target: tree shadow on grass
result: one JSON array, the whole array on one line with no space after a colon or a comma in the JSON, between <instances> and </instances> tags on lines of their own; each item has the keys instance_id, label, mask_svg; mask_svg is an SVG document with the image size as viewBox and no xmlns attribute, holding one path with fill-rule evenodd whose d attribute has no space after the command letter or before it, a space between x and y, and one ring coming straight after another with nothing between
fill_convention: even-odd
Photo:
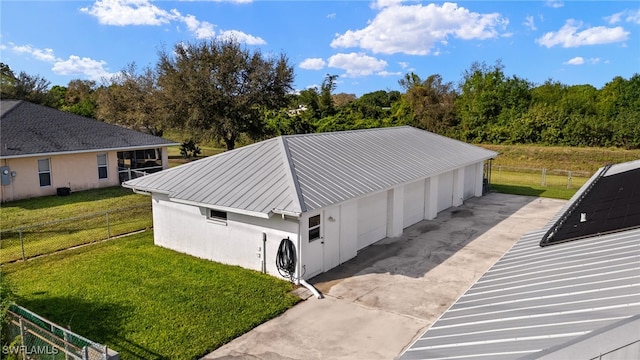
<instances>
[{"instance_id":1,"label":"tree shadow on grass","mask_svg":"<svg viewBox=\"0 0 640 360\"><path fill-rule=\"evenodd\" d=\"M123 188L119 186L114 187L77 191L72 191L68 196L63 196L53 195L35 198L13 201L2 204L4 208L16 207L27 210L35 210L59 206L83 203L107 199L112 199L124 196L129 196L132 194L131 190Z\"/></svg>"},{"instance_id":2,"label":"tree shadow on grass","mask_svg":"<svg viewBox=\"0 0 640 360\"><path fill-rule=\"evenodd\" d=\"M41 297L34 299L17 298L17 303L40 316L92 341L100 343L120 353L121 358L134 359L165 359L166 357L128 339L128 334L123 331L130 316L136 309L132 306L96 301L92 301L77 297Z\"/></svg>"},{"instance_id":3,"label":"tree shadow on grass","mask_svg":"<svg viewBox=\"0 0 640 360\"><path fill-rule=\"evenodd\" d=\"M501 193L516 195L534 196L538 197L545 192L545 190L533 188L528 186L507 185L499 184L491 184L491 190Z\"/></svg>"}]
</instances>

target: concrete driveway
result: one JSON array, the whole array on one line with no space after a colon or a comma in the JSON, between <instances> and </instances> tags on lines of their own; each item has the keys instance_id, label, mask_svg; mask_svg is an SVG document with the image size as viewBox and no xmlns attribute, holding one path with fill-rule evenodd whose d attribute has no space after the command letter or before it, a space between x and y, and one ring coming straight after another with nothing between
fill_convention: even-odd
<instances>
[{"instance_id":1,"label":"concrete driveway","mask_svg":"<svg viewBox=\"0 0 640 360\"><path fill-rule=\"evenodd\" d=\"M401 237L384 239L360 251L356 258L309 281L326 297L322 299L310 297L277 318L261 325L204 357L204 359L371 359L394 359L445 311L526 232L543 227L567 201L492 193L484 197L470 199L462 206L444 211L434 220L420 222L406 229Z\"/></svg>"}]
</instances>

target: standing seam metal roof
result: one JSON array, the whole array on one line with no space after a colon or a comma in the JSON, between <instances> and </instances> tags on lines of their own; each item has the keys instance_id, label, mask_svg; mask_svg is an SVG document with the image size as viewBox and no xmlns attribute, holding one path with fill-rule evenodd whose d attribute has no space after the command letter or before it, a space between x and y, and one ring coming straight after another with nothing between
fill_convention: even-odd
<instances>
[{"instance_id":1,"label":"standing seam metal roof","mask_svg":"<svg viewBox=\"0 0 640 360\"><path fill-rule=\"evenodd\" d=\"M423 335L402 354L401 359L503 359L536 358L537 354L556 346L560 347L585 335L640 313L640 229L627 230L544 247L538 245L546 232L594 180L595 175L576 194L562 210L543 229L526 234L432 325ZM640 339L640 328L636 337Z\"/></svg>"},{"instance_id":2,"label":"standing seam metal roof","mask_svg":"<svg viewBox=\"0 0 640 360\"><path fill-rule=\"evenodd\" d=\"M168 193L171 198L201 204L205 206L268 214L275 212L298 214L423 178L436 175L497 156L495 152L408 126L398 127L284 136L264 141L164 171L126 182L124 186L144 191Z\"/></svg>"}]
</instances>

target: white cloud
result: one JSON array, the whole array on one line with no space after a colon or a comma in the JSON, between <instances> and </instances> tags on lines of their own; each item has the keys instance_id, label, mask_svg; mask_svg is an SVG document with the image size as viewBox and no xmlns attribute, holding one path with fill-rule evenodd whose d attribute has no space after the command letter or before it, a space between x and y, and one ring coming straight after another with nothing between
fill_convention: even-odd
<instances>
[{"instance_id":1,"label":"white cloud","mask_svg":"<svg viewBox=\"0 0 640 360\"><path fill-rule=\"evenodd\" d=\"M405 62L400 62L397 64L399 64L401 68L406 69L409 65L409 63Z\"/></svg>"},{"instance_id":2,"label":"white cloud","mask_svg":"<svg viewBox=\"0 0 640 360\"><path fill-rule=\"evenodd\" d=\"M259 37L256 37L237 30L230 30L226 31L221 31L218 37L222 39L233 40L241 43L245 43L249 45L262 45L266 44L266 41Z\"/></svg>"},{"instance_id":3,"label":"white cloud","mask_svg":"<svg viewBox=\"0 0 640 360\"><path fill-rule=\"evenodd\" d=\"M335 19L337 15L335 14L337 13L331 13L326 16L326 17L330 19Z\"/></svg>"},{"instance_id":4,"label":"white cloud","mask_svg":"<svg viewBox=\"0 0 640 360\"><path fill-rule=\"evenodd\" d=\"M80 58L80 56L72 55L66 60L56 56L53 49L48 48L44 49L35 48L30 45L17 45L9 42L8 46L2 44L2 49L9 49L15 53L25 55L30 55L37 60L53 64L52 70L55 74L62 75L72 75L83 76L91 80L99 80L105 77L109 77L114 75L105 70L107 63L102 60L98 61L87 57Z\"/></svg>"},{"instance_id":5,"label":"white cloud","mask_svg":"<svg viewBox=\"0 0 640 360\"><path fill-rule=\"evenodd\" d=\"M565 62L564 63L564 64L571 65L582 65L586 63L587 64L597 64L601 61L600 58L595 58L585 59L582 57L578 56L571 59Z\"/></svg>"},{"instance_id":6,"label":"white cloud","mask_svg":"<svg viewBox=\"0 0 640 360\"><path fill-rule=\"evenodd\" d=\"M536 26L535 25L534 17L532 16L527 16L525 19L525 21L523 23L524 26L533 31L537 30Z\"/></svg>"},{"instance_id":7,"label":"white cloud","mask_svg":"<svg viewBox=\"0 0 640 360\"><path fill-rule=\"evenodd\" d=\"M623 20L631 23L640 24L640 9L636 9L634 10L627 10L620 12L614 14L610 16L604 18L608 23L613 24L620 22Z\"/></svg>"},{"instance_id":8,"label":"white cloud","mask_svg":"<svg viewBox=\"0 0 640 360\"><path fill-rule=\"evenodd\" d=\"M398 76L402 75L402 72L393 72L385 71L381 71L377 73L376 74L376 75L384 77L391 76Z\"/></svg>"},{"instance_id":9,"label":"white cloud","mask_svg":"<svg viewBox=\"0 0 640 360\"><path fill-rule=\"evenodd\" d=\"M580 57L574 57L563 64L576 65L580 65L584 64L584 58Z\"/></svg>"},{"instance_id":10,"label":"white cloud","mask_svg":"<svg viewBox=\"0 0 640 360\"><path fill-rule=\"evenodd\" d=\"M328 60L328 67L338 68L346 71L345 76L350 77L367 76L382 71L387 66L387 62L383 60L380 60L362 53L351 53L347 54L342 53L331 56Z\"/></svg>"},{"instance_id":11,"label":"white cloud","mask_svg":"<svg viewBox=\"0 0 640 360\"><path fill-rule=\"evenodd\" d=\"M326 64L326 62L321 58L309 58L302 61L299 66L300 68L308 70L319 70L323 69Z\"/></svg>"},{"instance_id":12,"label":"white cloud","mask_svg":"<svg viewBox=\"0 0 640 360\"><path fill-rule=\"evenodd\" d=\"M52 69L53 72L59 75L83 75L92 80L98 81L104 78L110 77L113 75L105 70L106 62L104 61L98 61L85 57L81 58L75 55L71 55L67 60L61 61L57 61L54 65Z\"/></svg>"},{"instance_id":13,"label":"white cloud","mask_svg":"<svg viewBox=\"0 0 640 360\"><path fill-rule=\"evenodd\" d=\"M122 26L135 25L149 25L156 26L163 25L178 21L184 23L189 31L194 35L196 39L207 39L216 37L215 25L205 21L199 21L193 14L182 15L178 10L174 9L168 11L160 8L152 4L150 0L98 0L90 7L86 7L79 9L83 12L95 16L101 24L108 25ZM219 38L227 38L234 37L237 41L253 45L262 45L267 43L259 37L253 36L237 30L229 30L220 33ZM247 3L252 0L231 0L228 2L239 3Z\"/></svg>"},{"instance_id":14,"label":"white cloud","mask_svg":"<svg viewBox=\"0 0 640 360\"><path fill-rule=\"evenodd\" d=\"M559 0L547 0L546 2L546 6L554 8L560 8L564 6L564 2Z\"/></svg>"},{"instance_id":15,"label":"white cloud","mask_svg":"<svg viewBox=\"0 0 640 360\"><path fill-rule=\"evenodd\" d=\"M55 62L56 58L53 50L49 48L44 49L40 49L34 48L30 45L17 45L10 43L12 51L16 53L23 54L27 54L33 56L35 59L46 62Z\"/></svg>"},{"instance_id":16,"label":"white cloud","mask_svg":"<svg viewBox=\"0 0 640 360\"><path fill-rule=\"evenodd\" d=\"M548 32L538 39L536 39L536 43L549 48L558 45L560 45L565 48L620 42L627 40L629 33L621 27L610 28L602 26L588 28L582 31L577 31L584 25L580 22L570 19L565 24L558 32Z\"/></svg>"},{"instance_id":17,"label":"white cloud","mask_svg":"<svg viewBox=\"0 0 640 360\"><path fill-rule=\"evenodd\" d=\"M215 30L213 24L206 22L202 22L198 20L192 15L187 15L185 16L181 16L180 19L186 25L188 30L192 32L196 37L198 39L202 39L211 38L215 36Z\"/></svg>"},{"instance_id":18,"label":"white cloud","mask_svg":"<svg viewBox=\"0 0 640 360\"><path fill-rule=\"evenodd\" d=\"M409 5L402 5L395 1L385 1L377 1L374 6L382 9L365 28L358 30L349 30L343 34L337 34L330 46L335 48L360 47L374 52L387 54L402 53L414 55L429 55L435 44L446 40L450 36L465 40L477 39L481 40L499 37L500 30L504 30L509 22L498 13L481 14L472 12L467 9L452 3L445 3L441 5L431 4L425 6L421 4Z\"/></svg>"},{"instance_id":19,"label":"white cloud","mask_svg":"<svg viewBox=\"0 0 640 360\"><path fill-rule=\"evenodd\" d=\"M160 25L168 23L175 18L175 14L168 12L153 5L147 0L98 0L90 7L81 8L80 11L87 13L96 17L101 24L121 26L132 25Z\"/></svg>"}]
</instances>

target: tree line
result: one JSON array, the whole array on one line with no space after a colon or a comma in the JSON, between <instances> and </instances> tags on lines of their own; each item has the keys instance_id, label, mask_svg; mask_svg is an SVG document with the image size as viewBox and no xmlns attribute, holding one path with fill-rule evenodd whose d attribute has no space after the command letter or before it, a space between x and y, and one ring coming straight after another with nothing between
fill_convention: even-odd
<instances>
[{"instance_id":1,"label":"tree line","mask_svg":"<svg viewBox=\"0 0 640 360\"><path fill-rule=\"evenodd\" d=\"M233 40L212 40L175 45L170 51L160 50L157 64L140 69L133 63L99 85L93 80L71 80L67 86L51 86L46 79L21 72L16 76L6 64L0 64L2 99L22 99L160 136L167 131L178 131L195 143L215 141L232 150L238 142L256 141L280 135L357 129L403 125L409 125L472 143L553 145L640 148L640 73L626 79L618 75L599 89L591 85L566 85L550 79L541 84L535 84L521 77L506 75L502 63L472 63L457 83L447 82L437 73L424 78L410 72L398 81L402 91L379 90L357 97L353 94L336 93L338 75L327 74L319 87L293 92L294 70L285 54L262 54L259 50L251 51Z\"/></svg>"}]
</instances>

